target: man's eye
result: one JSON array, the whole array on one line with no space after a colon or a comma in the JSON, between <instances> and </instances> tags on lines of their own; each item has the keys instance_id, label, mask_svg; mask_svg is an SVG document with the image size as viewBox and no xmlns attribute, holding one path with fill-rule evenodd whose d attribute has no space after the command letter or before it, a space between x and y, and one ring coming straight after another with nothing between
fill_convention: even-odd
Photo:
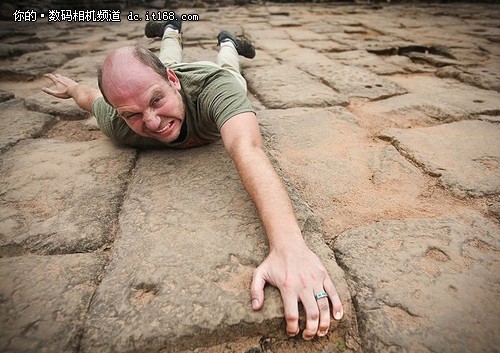
<instances>
[{"instance_id":1,"label":"man's eye","mask_svg":"<svg viewBox=\"0 0 500 353\"><path fill-rule=\"evenodd\" d=\"M163 97L157 97L152 101L152 105L154 106L158 106L162 98Z\"/></svg>"},{"instance_id":2,"label":"man's eye","mask_svg":"<svg viewBox=\"0 0 500 353\"><path fill-rule=\"evenodd\" d=\"M134 113L136 114L130 114L122 116L125 120L132 120L137 118L141 115L138 113Z\"/></svg>"}]
</instances>

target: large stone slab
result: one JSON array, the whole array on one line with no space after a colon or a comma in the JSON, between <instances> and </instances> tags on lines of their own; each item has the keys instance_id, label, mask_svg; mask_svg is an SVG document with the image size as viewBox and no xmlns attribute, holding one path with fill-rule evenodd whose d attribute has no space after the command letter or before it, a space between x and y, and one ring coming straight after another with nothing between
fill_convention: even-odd
<instances>
[{"instance_id":1,"label":"large stone slab","mask_svg":"<svg viewBox=\"0 0 500 353\"><path fill-rule=\"evenodd\" d=\"M391 140L401 153L419 165L427 172L440 178L440 183L456 195L461 197L472 196L498 195L500 191L500 126L484 121L461 121L448 124L443 124L438 126L412 129L388 129L381 134L382 138Z\"/></svg>"},{"instance_id":2,"label":"large stone slab","mask_svg":"<svg viewBox=\"0 0 500 353\"><path fill-rule=\"evenodd\" d=\"M79 82L84 78L84 83L92 85L97 88L97 71L104 59L106 55L106 53L97 52L83 56L77 56L66 62L58 71L60 73L69 77L78 78Z\"/></svg>"},{"instance_id":3,"label":"large stone slab","mask_svg":"<svg viewBox=\"0 0 500 353\"><path fill-rule=\"evenodd\" d=\"M273 38L268 39L259 39L257 43L256 42L256 47L258 50L262 50L267 53L271 55L279 55L282 51L287 50L294 48L297 49L301 47L298 44L289 39Z\"/></svg>"},{"instance_id":4,"label":"large stone slab","mask_svg":"<svg viewBox=\"0 0 500 353\"><path fill-rule=\"evenodd\" d=\"M14 145L21 140L36 137L45 132L54 121L53 117L47 114L27 110L25 107L22 99L12 99L0 103L0 109L2 112L2 117L0 120L0 151L4 151L9 147Z\"/></svg>"},{"instance_id":5,"label":"large stone slab","mask_svg":"<svg viewBox=\"0 0 500 353\"><path fill-rule=\"evenodd\" d=\"M0 77L4 80L12 80L16 81L33 80L40 77L45 73L50 72L65 63L69 58L65 55L56 51L39 51L41 52L28 53L21 56L16 62L9 66L4 66L0 67Z\"/></svg>"},{"instance_id":6,"label":"large stone slab","mask_svg":"<svg viewBox=\"0 0 500 353\"><path fill-rule=\"evenodd\" d=\"M474 211L463 214L455 214L435 219L396 220L376 223L344 232L337 239L334 245L336 255L350 279L355 296L358 320L364 351L372 352L495 352L500 345L500 308L498 304L498 290L499 286L498 267L500 236L499 228Z\"/></svg>"},{"instance_id":7,"label":"large stone slab","mask_svg":"<svg viewBox=\"0 0 500 353\"><path fill-rule=\"evenodd\" d=\"M92 304L80 352L173 351L196 348L201 342L207 346L244 336L275 333L284 331L282 306L278 291L272 288L266 288L266 300L262 311L253 312L250 303L250 285L254 268L260 264L267 254L267 241L253 205L244 190L232 163L220 143L203 148L184 151L149 151L141 154L120 215L120 232L115 242L111 262ZM302 206L297 211L308 242L327 267L345 305L346 315L337 328L332 323L332 332L353 324L347 289L340 270L332 259L332 254L316 233L307 230L310 216Z\"/></svg>"},{"instance_id":8,"label":"large stone slab","mask_svg":"<svg viewBox=\"0 0 500 353\"><path fill-rule=\"evenodd\" d=\"M116 222L128 175L132 167L135 154L134 150L118 148L106 140L70 143L51 140L27 140L20 143L3 155L0 168L0 188L3 192L0 196L0 256L14 256L25 253L52 254L79 252L85 252L99 248L112 239Z\"/></svg>"},{"instance_id":9,"label":"large stone slab","mask_svg":"<svg viewBox=\"0 0 500 353\"><path fill-rule=\"evenodd\" d=\"M330 64L305 63L299 67L312 75L320 78L330 86L340 93L348 96L349 98L354 97L367 98L371 100L379 100L403 94L407 92L404 88L392 81L376 74L363 68L353 67L337 63L332 60Z\"/></svg>"},{"instance_id":10,"label":"large stone slab","mask_svg":"<svg viewBox=\"0 0 500 353\"><path fill-rule=\"evenodd\" d=\"M394 147L383 143L374 143L368 132L357 124L356 117L343 107L335 107L328 109L298 108L282 110L265 110L257 113L271 153L302 196L322 221L324 236L331 239L347 228L386 217L396 217L402 214L415 214L423 210L427 212L433 209L425 198L420 198L427 186L421 172L398 153Z\"/></svg>"},{"instance_id":11,"label":"large stone slab","mask_svg":"<svg viewBox=\"0 0 500 353\"><path fill-rule=\"evenodd\" d=\"M54 97L43 92L39 92L25 98L25 104L26 108L32 111L52 115L62 120L82 120L89 117L90 113L78 107L72 99L64 100ZM50 86L48 82L46 86Z\"/></svg>"},{"instance_id":12,"label":"large stone slab","mask_svg":"<svg viewBox=\"0 0 500 353\"><path fill-rule=\"evenodd\" d=\"M388 75L398 73L404 73L405 69L399 65L390 62L390 60L364 50L350 50L337 53L328 54L328 58L334 59L346 65L351 65L369 70L380 75Z\"/></svg>"},{"instance_id":13,"label":"large stone slab","mask_svg":"<svg viewBox=\"0 0 500 353\"><path fill-rule=\"evenodd\" d=\"M46 44L38 43L18 43L14 44L2 43L0 45L0 58L10 58L31 52L35 52L43 50L47 50L49 49Z\"/></svg>"},{"instance_id":14,"label":"large stone slab","mask_svg":"<svg viewBox=\"0 0 500 353\"><path fill-rule=\"evenodd\" d=\"M389 119L393 121L392 126L419 126L433 124L437 121L448 122L469 119L486 115L492 116L497 115L500 110L500 93L472 87L451 79L442 79L430 76L416 75L405 76L395 75L390 78L405 88L409 93L378 101L368 102L353 108L357 115L366 116L368 120L378 121L373 125L379 125L383 129Z\"/></svg>"},{"instance_id":15,"label":"large stone slab","mask_svg":"<svg viewBox=\"0 0 500 353\"><path fill-rule=\"evenodd\" d=\"M310 30L303 28L287 28L286 31L290 37L294 42L305 42L324 41L329 39L327 35L325 34L320 34Z\"/></svg>"},{"instance_id":16,"label":"large stone slab","mask_svg":"<svg viewBox=\"0 0 500 353\"><path fill-rule=\"evenodd\" d=\"M249 88L266 107L271 108L288 108L304 106L309 107L323 107L335 105L347 105L348 101L345 96L339 94L323 83L318 79L312 77L306 73L292 66L284 65L252 68L247 68L243 73L248 83Z\"/></svg>"},{"instance_id":17,"label":"large stone slab","mask_svg":"<svg viewBox=\"0 0 500 353\"><path fill-rule=\"evenodd\" d=\"M71 255L41 256L26 256L0 259L0 350L5 353L26 352L79 352L79 345L83 323L85 320L88 307L99 281L99 276L107 261L106 256L95 254L73 254Z\"/></svg>"},{"instance_id":18,"label":"large stone slab","mask_svg":"<svg viewBox=\"0 0 500 353\"><path fill-rule=\"evenodd\" d=\"M331 53L347 51L354 50L354 47L350 46L350 45L338 43L333 40L321 40L317 41L313 41L301 42L301 45L305 48L309 48L314 50L320 53Z\"/></svg>"},{"instance_id":19,"label":"large stone slab","mask_svg":"<svg viewBox=\"0 0 500 353\"><path fill-rule=\"evenodd\" d=\"M278 53L274 54L278 60L282 63L300 68L305 62L312 65L321 65L329 66L335 63L324 54L312 49L300 47L298 48L289 47L282 50Z\"/></svg>"},{"instance_id":20,"label":"large stone slab","mask_svg":"<svg viewBox=\"0 0 500 353\"><path fill-rule=\"evenodd\" d=\"M16 97L15 96L12 92L11 92L3 90L0 90L0 103L6 101L10 100Z\"/></svg>"},{"instance_id":21,"label":"large stone slab","mask_svg":"<svg viewBox=\"0 0 500 353\"><path fill-rule=\"evenodd\" d=\"M493 64L486 67L472 68L465 67L447 66L440 69L436 73L437 77L453 78L470 85L478 87L483 89L500 91L500 81L498 78L500 74L500 65L495 65Z\"/></svg>"},{"instance_id":22,"label":"large stone slab","mask_svg":"<svg viewBox=\"0 0 500 353\"><path fill-rule=\"evenodd\" d=\"M392 98L380 103L382 110L375 108L373 113L381 113L395 111L401 112L408 115L415 111L415 114L424 114L432 118L444 121L449 121L465 119L469 119L473 116L481 114L497 114L500 110L500 93L496 92L469 86L451 79L441 79L436 77L424 76L395 76L390 78L405 88L410 93L406 95Z\"/></svg>"}]
</instances>

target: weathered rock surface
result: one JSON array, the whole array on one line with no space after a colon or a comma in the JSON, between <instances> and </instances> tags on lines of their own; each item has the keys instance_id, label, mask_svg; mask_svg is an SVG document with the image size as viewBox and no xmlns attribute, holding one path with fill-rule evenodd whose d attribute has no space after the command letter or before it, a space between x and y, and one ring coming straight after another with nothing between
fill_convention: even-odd
<instances>
[{"instance_id":1,"label":"weathered rock surface","mask_svg":"<svg viewBox=\"0 0 500 353\"><path fill-rule=\"evenodd\" d=\"M26 98L25 103L26 108L32 111L39 112L52 115L62 120L81 120L89 117L90 113L80 108L71 100L62 100L51 96L43 92L39 92Z\"/></svg>"},{"instance_id":2,"label":"weathered rock surface","mask_svg":"<svg viewBox=\"0 0 500 353\"><path fill-rule=\"evenodd\" d=\"M466 214L450 215L444 218L387 221L356 228L342 233L335 242L336 255L348 275L358 314L358 322L364 350L371 352L405 351L415 352L495 352L500 344L500 309L498 305L498 262L500 231L498 227L472 210Z\"/></svg>"},{"instance_id":3,"label":"weathered rock surface","mask_svg":"<svg viewBox=\"0 0 500 353\"><path fill-rule=\"evenodd\" d=\"M51 72L65 63L68 59L66 55L62 53L56 53L49 51L41 51L39 52L23 54L19 59L11 65L0 68L0 77L4 80L20 80L18 81L27 80L33 80L42 76L44 73Z\"/></svg>"},{"instance_id":4,"label":"weathered rock surface","mask_svg":"<svg viewBox=\"0 0 500 353\"><path fill-rule=\"evenodd\" d=\"M0 120L0 151L4 151L9 147L14 145L19 141L39 136L49 128L54 121L54 119L51 115L27 110L22 99L11 99L0 103L0 111L2 111L2 117Z\"/></svg>"},{"instance_id":5,"label":"weathered rock surface","mask_svg":"<svg viewBox=\"0 0 500 353\"><path fill-rule=\"evenodd\" d=\"M5 353L28 352L78 352L83 323L85 322L88 308L99 282L99 276L107 260L105 256L97 254L73 254L69 255L41 256L27 256L7 258L0 258L0 332L0 350Z\"/></svg>"},{"instance_id":6,"label":"weathered rock surface","mask_svg":"<svg viewBox=\"0 0 500 353\"><path fill-rule=\"evenodd\" d=\"M307 341L286 336L281 299L275 288L267 288L264 310L253 313L249 304L251 273L267 254L266 238L255 211L221 143L188 151L136 151L111 145L95 128L95 121L72 103L51 98L40 91L51 83L40 75L52 70L96 88L96 69L111 49L138 43L159 53L160 41L144 37L144 21L128 21L125 9L119 22L48 21L41 18L35 23L0 21L0 152L0 350L8 352L46 351L55 352L297 353L382 352L495 352L499 346L498 277L498 124L500 116L498 4L292 4L267 4L219 7L212 1L208 7L178 8L179 13L197 13L200 21L183 21L184 61L216 60L217 35L222 28L250 36L258 51L255 60L241 59L243 74L248 80L250 98L258 112L267 150L290 192L305 239L326 265L345 305L345 318L333 325L327 337ZM146 9L130 9L143 16Z\"/></svg>"},{"instance_id":7,"label":"weathered rock surface","mask_svg":"<svg viewBox=\"0 0 500 353\"><path fill-rule=\"evenodd\" d=\"M427 186L421 171L401 156L393 146L377 145L370 141L365 130L360 127L356 117L343 107L335 107L327 109L298 108L282 110L266 110L258 113L268 144L270 153L277 161L291 181L314 211L322 220L325 237L334 238L347 224L351 225L366 222L388 214L399 216L410 210L428 209L427 204L421 204L420 198Z\"/></svg>"},{"instance_id":8,"label":"weathered rock surface","mask_svg":"<svg viewBox=\"0 0 500 353\"><path fill-rule=\"evenodd\" d=\"M435 72L438 77L453 78L470 85L485 89L495 90L500 93L500 79L498 78L500 74L500 67L491 67L478 69L473 67L469 68L451 66L447 66Z\"/></svg>"},{"instance_id":9,"label":"weathered rock surface","mask_svg":"<svg viewBox=\"0 0 500 353\"><path fill-rule=\"evenodd\" d=\"M121 149L104 140L85 142L66 143L53 140L25 140L10 150L2 157L0 183L1 187L0 204L1 213L0 220L0 255L5 256L16 256L28 253L45 254L57 254L93 251L113 240L114 224L123 195L128 175L133 163L135 152L129 149Z\"/></svg>"},{"instance_id":10,"label":"weathered rock surface","mask_svg":"<svg viewBox=\"0 0 500 353\"><path fill-rule=\"evenodd\" d=\"M266 239L252 203L244 191L230 159L220 143L202 150L198 149L187 151L156 151L141 154L120 215L120 232L115 242L115 250L112 255L113 259L93 301L82 344L82 352L126 351L131 344L139 351L172 350L182 348L195 348L201 335L208 335L204 341L208 344L223 342L228 336L235 337L277 331L283 316L280 297L275 289L267 291L265 306L260 312L252 312L249 289L254 268L263 261L267 253ZM349 296L339 268L328 258L333 255L316 234L308 233L307 226L304 230L308 236L312 249L318 252L327 265L340 293L346 304L343 326L351 326L353 319L349 304ZM307 211L299 209L299 219L307 220Z\"/></svg>"},{"instance_id":11,"label":"weathered rock surface","mask_svg":"<svg viewBox=\"0 0 500 353\"><path fill-rule=\"evenodd\" d=\"M336 63L327 65L309 64L300 65L302 69L314 76L320 77L327 82L329 86L333 88L340 93L352 97L367 98L371 100L376 100L388 98L394 96L403 94L407 92L404 88L393 82L382 77L378 76L370 71L361 68L348 66Z\"/></svg>"},{"instance_id":12,"label":"weathered rock surface","mask_svg":"<svg viewBox=\"0 0 500 353\"><path fill-rule=\"evenodd\" d=\"M442 185L459 197L472 196L499 195L500 191L500 129L498 125L482 121L461 121L448 124L443 124L438 126L403 130L399 129L391 129L382 133L380 137L390 139L400 152L419 165L423 167L426 172L439 177Z\"/></svg>"},{"instance_id":13,"label":"weathered rock surface","mask_svg":"<svg viewBox=\"0 0 500 353\"><path fill-rule=\"evenodd\" d=\"M291 108L299 106L309 106L324 107L334 105L346 105L348 102L345 96L340 95L317 79L312 78L308 75L294 67L282 65L273 68L261 67L254 69L250 68L244 72L250 88L267 108ZM305 94L305 92L310 92L310 94ZM286 90L286 94L282 93Z\"/></svg>"},{"instance_id":14,"label":"weathered rock surface","mask_svg":"<svg viewBox=\"0 0 500 353\"><path fill-rule=\"evenodd\" d=\"M328 57L340 62L345 65L353 65L360 68L367 69L379 75L386 75L400 73L404 73L405 69L403 65L398 65L395 63L391 62L391 57L385 58L375 54L370 53L365 50L350 50L344 51L338 53L328 54Z\"/></svg>"},{"instance_id":15,"label":"weathered rock surface","mask_svg":"<svg viewBox=\"0 0 500 353\"><path fill-rule=\"evenodd\" d=\"M9 58L31 52L35 52L41 50L45 50L49 49L45 44L37 43L19 43L15 44L0 43L0 58Z\"/></svg>"},{"instance_id":16,"label":"weathered rock surface","mask_svg":"<svg viewBox=\"0 0 500 353\"><path fill-rule=\"evenodd\" d=\"M13 93L6 91L0 90L0 102L2 102L15 98L15 95Z\"/></svg>"},{"instance_id":17,"label":"weathered rock surface","mask_svg":"<svg viewBox=\"0 0 500 353\"><path fill-rule=\"evenodd\" d=\"M400 127L405 128L426 126L462 120L476 119L484 119L485 115L490 120L494 120L496 116L500 115L500 96L498 92L476 88L451 79L441 79L430 76L419 76L417 80L401 75L394 75L389 78L408 90L407 94L392 97L385 99L351 106L355 115L370 116L371 124L375 130L382 131L387 127Z\"/></svg>"}]
</instances>

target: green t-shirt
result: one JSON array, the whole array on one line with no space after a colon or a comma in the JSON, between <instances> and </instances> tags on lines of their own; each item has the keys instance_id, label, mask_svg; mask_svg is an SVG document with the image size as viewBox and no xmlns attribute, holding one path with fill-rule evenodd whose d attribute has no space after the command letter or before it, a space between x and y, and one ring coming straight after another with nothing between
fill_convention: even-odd
<instances>
[{"instance_id":1,"label":"green t-shirt","mask_svg":"<svg viewBox=\"0 0 500 353\"><path fill-rule=\"evenodd\" d=\"M158 147L163 146L177 148L186 148L210 143L220 138L220 129L223 124L232 117L238 114L248 112L255 112L244 89L232 74L226 70L214 66L199 64L184 64L175 64L170 67L177 75L181 84L181 95L186 108L185 112L186 136L183 141L166 144L151 138L141 136L132 131L112 106L105 102L103 97L96 99L93 104L93 113L102 132L111 139L119 143L135 147Z\"/></svg>"}]
</instances>

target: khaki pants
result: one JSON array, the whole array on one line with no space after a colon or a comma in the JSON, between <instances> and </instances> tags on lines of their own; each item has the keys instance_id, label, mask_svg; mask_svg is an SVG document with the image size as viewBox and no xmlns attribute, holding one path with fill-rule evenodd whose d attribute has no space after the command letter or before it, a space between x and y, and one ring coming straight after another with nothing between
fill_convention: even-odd
<instances>
[{"instance_id":1,"label":"khaki pants","mask_svg":"<svg viewBox=\"0 0 500 353\"><path fill-rule=\"evenodd\" d=\"M240 73L240 68L238 54L236 50L233 46L227 46L221 45L217 58L217 62L215 63L208 61L200 61L195 63L199 64L213 66L222 68L231 72L246 91L247 87L246 81ZM159 59L167 66L175 64L182 63L182 42L181 35L174 31L165 31L163 36L159 55Z\"/></svg>"}]
</instances>

